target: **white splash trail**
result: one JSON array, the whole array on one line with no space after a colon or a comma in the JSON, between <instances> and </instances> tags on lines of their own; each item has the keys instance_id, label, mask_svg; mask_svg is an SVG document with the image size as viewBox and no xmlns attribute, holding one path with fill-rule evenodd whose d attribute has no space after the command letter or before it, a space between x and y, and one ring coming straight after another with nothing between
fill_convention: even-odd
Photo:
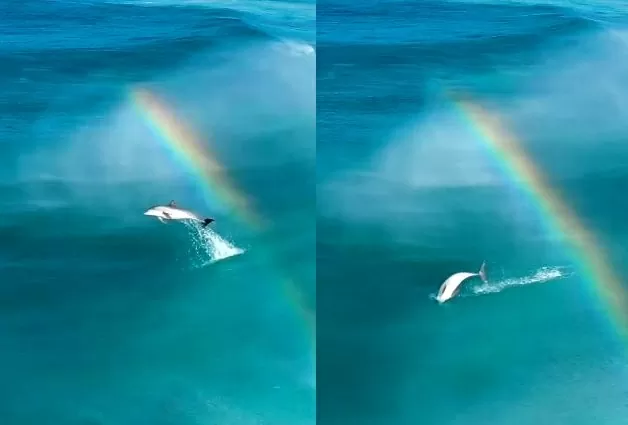
<instances>
[{"instance_id":1,"label":"white splash trail","mask_svg":"<svg viewBox=\"0 0 628 425\"><path fill-rule=\"evenodd\" d=\"M543 267L537 270L534 274L516 278L509 278L491 282L489 278L489 283L470 286L472 293L465 296L479 295L502 292L505 289L515 286L520 286L547 282L568 277L573 273L566 271L564 267L554 267Z\"/></svg>"}]
</instances>

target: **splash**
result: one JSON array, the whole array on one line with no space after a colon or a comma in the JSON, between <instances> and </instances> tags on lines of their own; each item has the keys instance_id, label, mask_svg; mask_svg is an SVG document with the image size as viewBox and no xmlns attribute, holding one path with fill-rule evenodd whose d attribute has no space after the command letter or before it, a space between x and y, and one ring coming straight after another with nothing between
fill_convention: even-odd
<instances>
[{"instance_id":1,"label":"splash","mask_svg":"<svg viewBox=\"0 0 628 425\"><path fill-rule=\"evenodd\" d=\"M531 275L515 278L509 278L474 286L471 287L471 291L472 295L479 295L497 293L512 287L528 285L539 283L544 283L559 279L565 279L573 274L563 267L542 267L533 274Z\"/></svg>"},{"instance_id":2,"label":"splash","mask_svg":"<svg viewBox=\"0 0 628 425\"><path fill-rule=\"evenodd\" d=\"M196 261L194 266L199 268L237 255L243 254L245 251L226 240L213 230L208 228L201 228L198 224L189 222L184 222L190 235L192 242L192 248Z\"/></svg>"}]
</instances>

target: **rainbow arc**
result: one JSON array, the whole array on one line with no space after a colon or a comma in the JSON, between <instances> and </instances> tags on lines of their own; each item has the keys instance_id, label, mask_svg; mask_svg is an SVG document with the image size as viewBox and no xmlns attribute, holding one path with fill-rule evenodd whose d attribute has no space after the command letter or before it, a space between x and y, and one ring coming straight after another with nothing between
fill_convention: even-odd
<instances>
[{"instance_id":1,"label":"rainbow arc","mask_svg":"<svg viewBox=\"0 0 628 425\"><path fill-rule=\"evenodd\" d=\"M628 298L619 278L607 259L603 248L594 235L583 223L555 189L550 184L533 160L524 150L515 136L507 131L495 114L489 113L486 109L466 98L457 96L452 98L457 111L477 138L491 155L511 184L516 185L538 209L541 218L549 229L557 230L565 239L572 257L586 281L590 283L589 288L605 307L615 326L619 328L622 337L628 337Z\"/></svg>"},{"instance_id":2,"label":"rainbow arc","mask_svg":"<svg viewBox=\"0 0 628 425\"><path fill-rule=\"evenodd\" d=\"M266 229L265 221L255 210L247 198L230 179L225 168L221 164L218 158L210 149L206 142L202 141L183 120L181 120L169 106L153 92L142 88L132 91L131 98L136 110L153 133L165 151L171 154L176 163L194 175L194 183L202 190L207 203L222 202L238 215L244 224L253 230L262 231ZM308 308L302 297L301 291L291 278L275 266L280 286L285 297L301 319L309 337L311 362L315 361L316 322L315 312ZM264 257L269 264L276 264L268 248L260 250L258 254Z\"/></svg>"}]
</instances>

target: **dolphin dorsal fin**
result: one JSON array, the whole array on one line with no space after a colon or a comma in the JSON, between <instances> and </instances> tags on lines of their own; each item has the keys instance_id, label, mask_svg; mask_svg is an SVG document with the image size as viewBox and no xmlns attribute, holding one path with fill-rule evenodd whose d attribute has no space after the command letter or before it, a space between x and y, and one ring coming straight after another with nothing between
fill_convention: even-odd
<instances>
[{"instance_id":1,"label":"dolphin dorsal fin","mask_svg":"<svg viewBox=\"0 0 628 425\"><path fill-rule=\"evenodd\" d=\"M482 264L478 273L480 277L484 283L488 283L486 272L486 262L485 260Z\"/></svg>"},{"instance_id":2,"label":"dolphin dorsal fin","mask_svg":"<svg viewBox=\"0 0 628 425\"><path fill-rule=\"evenodd\" d=\"M174 200L171 200L169 204L167 205L170 207L176 207L176 204Z\"/></svg>"}]
</instances>

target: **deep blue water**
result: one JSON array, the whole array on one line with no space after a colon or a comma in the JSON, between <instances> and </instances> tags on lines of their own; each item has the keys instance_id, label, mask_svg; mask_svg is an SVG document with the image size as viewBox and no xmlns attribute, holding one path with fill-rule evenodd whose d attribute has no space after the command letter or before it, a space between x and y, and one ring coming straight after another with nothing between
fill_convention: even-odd
<instances>
[{"instance_id":1,"label":"deep blue water","mask_svg":"<svg viewBox=\"0 0 628 425\"><path fill-rule=\"evenodd\" d=\"M583 269L592 252L602 252L623 286L614 296L628 290L626 203L625 190L628 183L628 8L620 1L365 1L326 0L317 2L317 194L318 422L327 425L624 424L628 413L628 360L625 341L618 337L623 326L594 294L608 283L588 277ZM538 207L540 202L521 191L521 185L500 169L501 162L485 148L474 129L446 93L461 92L498 117L503 125L598 242L579 257L570 254L568 242ZM453 301L439 306L433 298L444 279L458 271L476 272L484 259L488 265L489 285L472 280Z\"/></svg>"},{"instance_id":2,"label":"deep blue water","mask_svg":"<svg viewBox=\"0 0 628 425\"><path fill-rule=\"evenodd\" d=\"M312 319L315 308L315 222L315 5L309 1L38 1L5 3L0 8L0 107L1 111L0 202L0 381L0 421L3 425L146 424L313 424L315 416L315 367ZM242 219L216 190L170 151L133 102L131 93L138 87L148 88L198 139L215 153L230 179L268 225L261 230ZM141 214L151 206L171 201L216 220L206 232L180 223L163 224Z\"/></svg>"}]
</instances>

